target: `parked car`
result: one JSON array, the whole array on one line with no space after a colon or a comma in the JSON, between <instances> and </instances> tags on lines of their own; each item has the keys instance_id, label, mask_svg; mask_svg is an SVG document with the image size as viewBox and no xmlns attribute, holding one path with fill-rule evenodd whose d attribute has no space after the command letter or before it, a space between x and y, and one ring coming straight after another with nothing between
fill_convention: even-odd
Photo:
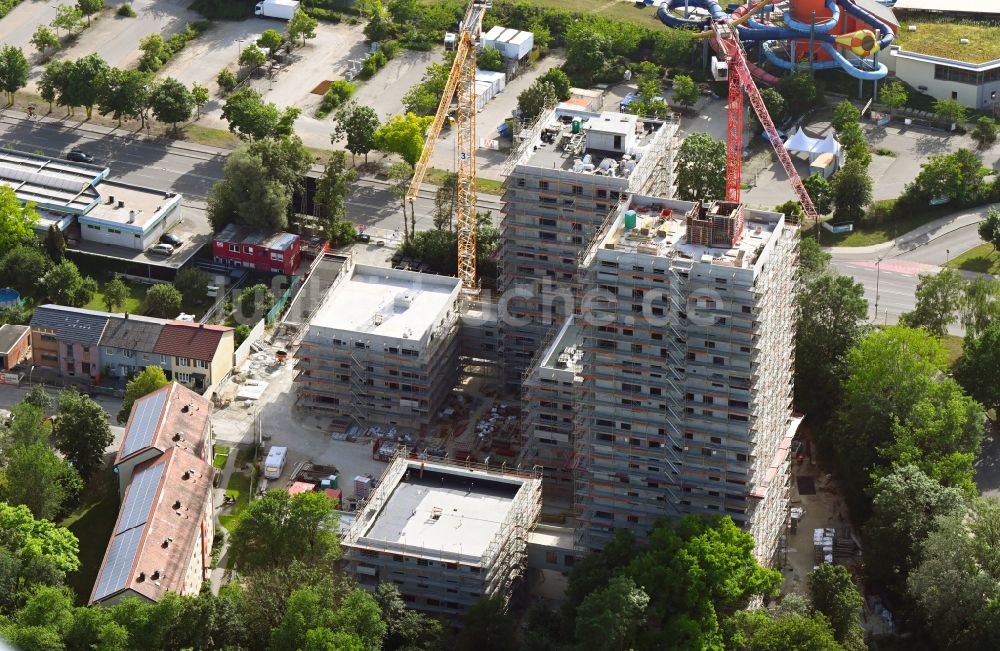
<instances>
[{"instance_id":1,"label":"parked car","mask_svg":"<svg viewBox=\"0 0 1000 651\"><path fill-rule=\"evenodd\" d=\"M170 233L164 233L159 239L160 243L171 245L173 247L180 247L184 241L180 237L174 234Z\"/></svg>"},{"instance_id":2,"label":"parked car","mask_svg":"<svg viewBox=\"0 0 1000 651\"><path fill-rule=\"evenodd\" d=\"M91 164L94 163L94 157L91 155L78 148L74 148L66 155L66 159L73 162L78 162Z\"/></svg>"},{"instance_id":3,"label":"parked car","mask_svg":"<svg viewBox=\"0 0 1000 651\"><path fill-rule=\"evenodd\" d=\"M149 250L149 255L157 255L170 256L174 251L174 247L169 244L162 243L154 246Z\"/></svg>"}]
</instances>

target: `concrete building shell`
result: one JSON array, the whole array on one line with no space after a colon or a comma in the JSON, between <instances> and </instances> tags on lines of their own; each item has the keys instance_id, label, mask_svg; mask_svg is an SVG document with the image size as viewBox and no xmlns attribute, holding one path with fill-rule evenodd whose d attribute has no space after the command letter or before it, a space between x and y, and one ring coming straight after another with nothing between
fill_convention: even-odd
<instances>
[{"instance_id":1,"label":"concrete building shell","mask_svg":"<svg viewBox=\"0 0 1000 651\"><path fill-rule=\"evenodd\" d=\"M541 481L537 474L471 464L409 458L399 454L392 460L372 494L358 507L357 516L341 543L346 567L362 586L373 591L381 581L394 583L409 606L438 615L458 616L483 596L508 600L515 582L524 574L527 560L528 533L538 520L541 508Z\"/></svg>"}]
</instances>

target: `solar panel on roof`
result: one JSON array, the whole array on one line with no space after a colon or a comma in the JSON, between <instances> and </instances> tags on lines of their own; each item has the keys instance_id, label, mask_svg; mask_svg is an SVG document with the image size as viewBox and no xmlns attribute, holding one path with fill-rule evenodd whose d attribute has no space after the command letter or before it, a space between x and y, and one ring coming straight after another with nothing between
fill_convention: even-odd
<instances>
[{"instance_id":1,"label":"solar panel on roof","mask_svg":"<svg viewBox=\"0 0 1000 651\"><path fill-rule=\"evenodd\" d=\"M114 537L96 589L94 595L94 600L99 600L127 586L129 578L142 537L143 528L133 528Z\"/></svg>"},{"instance_id":2,"label":"solar panel on roof","mask_svg":"<svg viewBox=\"0 0 1000 651\"><path fill-rule=\"evenodd\" d=\"M118 534L146 523L149 518L152 507L152 503L164 469L165 463L158 464L144 468L136 472L132 478L126 499L122 507L122 514L116 532Z\"/></svg>"},{"instance_id":3,"label":"solar panel on roof","mask_svg":"<svg viewBox=\"0 0 1000 651\"><path fill-rule=\"evenodd\" d=\"M162 391L143 398L135 403L133 416L126 433L121 452L123 458L135 452L152 444L162 409L169 391Z\"/></svg>"}]
</instances>

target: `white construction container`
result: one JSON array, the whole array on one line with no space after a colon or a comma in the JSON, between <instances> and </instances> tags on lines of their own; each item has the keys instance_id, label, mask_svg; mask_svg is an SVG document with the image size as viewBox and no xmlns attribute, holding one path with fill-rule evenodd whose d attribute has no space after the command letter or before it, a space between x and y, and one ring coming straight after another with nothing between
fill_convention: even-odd
<instances>
[{"instance_id":1,"label":"white construction container","mask_svg":"<svg viewBox=\"0 0 1000 651\"><path fill-rule=\"evenodd\" d=\"M484 47L491 46L499 50L502 56L507 59L519 60L527 56L533 47L533 33L520 31L496 25L481 38L481 42Z\"/></svg>"},{"instance_id":2,"label":"white construction container","mask_svg":"<svg viewBox=\"0 0 1000 651\"><path fill-rule=\"evenodd\" d=\"M533 33L525 31L518 31L515 35L508 40L509 52L509 58L519 60L525 58L533 48Z\"/></svg>"},{"instance_id":3,"label":"white construction container","mask_svg":"<svg viewBox=\"0 0 1000 651\"><path fill-rule=\"evenodd\" d=\"M504 89L506 82L506 76L504 72L478 70L476 74L476 82L483 81L492 84L494 96Z\"/></svg>"},{"instance_id":4,"label":"white construction container","mask_svg":"<svg viewBox=\"0 0 1000 651\"><path fill-rule=\"evenodd\" d=\"M476 81L476 110L481 111L489 100L493 98L494 94L492 83L485 81Z\"/></svg>"}]
</instances>

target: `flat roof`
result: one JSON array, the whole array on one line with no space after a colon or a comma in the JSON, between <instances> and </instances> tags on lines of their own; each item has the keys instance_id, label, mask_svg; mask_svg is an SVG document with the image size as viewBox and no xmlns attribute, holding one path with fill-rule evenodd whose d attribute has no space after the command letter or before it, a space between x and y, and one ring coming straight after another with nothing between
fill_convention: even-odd
<instances>
[{"instance_id":1,"label":"flat roof","mask_svg":"<svg viewBox=\"0 0 1000 651\"><path fill-rule=\"evenodd\" d=\"M410 468L410 479L402 478L365 535L367 538L463 555L482 556L498 532L511 507L515 495L520 486L491 481L486 477L473 477L430 471L426 472L423 479L418 478L416 469Z\"/></svg>"},{"instance_id":2,"label":"flat roof","mask_svg":"<svg viewBox=\"0 0 1000 651\"><path fill-rule=\"evenodd\" d=\"M437 321L447 310L453 309L461 282L456 278L356 264L350 274L331 288L326 299L311 320L311 325L356 333L421 341L435 326Z\"/></svg>"},{"instance_id":3,"label":"flat roof","mask_svg":"<svg viewBox=\"0 0 1000 651\"><path fill-rule=\"evenodd\" d=\"M579 344L580 327L575 321L574 317L570 316L563 325L545 352L541 365L546 368L577 373L581 370L582 366L583 351Z\"/></svg>"},{"instance_id":4,"label":"flat roof","mask_svg":"<svg viewBox=\"0 0 1000 651\"><path fill-rule=\"evenodd\" d=\"M643 154L650 149L664 122L659 120L640 118L636 115L616 112L594 112L571 103L561 103L540 119L538 134L532 138L520 163L548 169L556 169L591 175L601 175L613 178L627 179ZM627 139L635 133L635 142L624 151L610 151L598 148L603 140L598 138L603 135L618 136ZM579 122L579 130L574 134L574 122Z\"/></svg>"},{"instance_id":5,"label":"flat roof","mask_svg":"<svg viewBox=\"0 0 1000 651\"><path fill-rule=\"evenodd\" d=\"M287 250L300 236L280 231L272 231L260 230L237 224L229 224L221 231L214 235L214 240L222 242L253 245L276 250Z\"/></svg>"},{"instance_id":6,"label":"flat roof","mask_svg":"<svg viewBox=\"0 0 1000 651\"><path fill-rule=\"evenodd\" d=\"M938 11L989 14L1000 14L1000 5L994 0L898 0L893 7L896 10L915 10Z\"/></svg>"},{"instance_id":7,"label":"flat roof","mask_svg":"<svg viewBox=\"0 0 1000 651\"><path fill-rule=\"evenodd\" d=\"M1000 57L1000 25L953 18L942 15L924 14L915 16L904 15L901 27L893 42L904 52L941 58L952 61L973 64L983 64L997 61ZM908 26L916 26L916 31L912 32L908 31ZM995 15L1000 16L1000 5L994 11ZM968 39L969 43L961 44L960 39Z\"/></svg>"},{"instance_id":8,"label":"flat roof","mask_svg":"<svg viewBox=\"0 0 1000 651\"><path fill-rule=\"evenodd\" d=\"M134 227L144 229L159 216L165 206L178 200L176 193L155 190L127 184L105 181L98 186L101 201L86 213L84 219L97 220L125 225L129 223L130 216L134 212Z\"/></svg>"},{"instance_id":9,"label":"flat roof","mask_svg":"<svg viewBox=\"0 0 1000 651\"><path fill-rule=\"evenodd\" d=\"M742 236L734 247L723 247L688 243L686 216L698 205L691 202L635 195L629 203L620 208L615 218L595 240L596 249L606 249L673 259L678 258L704 262L708 257L715 265L749 269L753 267L761 250L774 233L781 217L780 213L752 210L744 206L744 227ZM625 228L625 214L632 210L636 211L636 228Z\"/></svg>"},{"instance_id":10,"label":"flat roof","mask_svg":"<svg viewBox=\"0 0 1000 651\"><path fill-rule=\"evenodd\" d=\"M13 150L0 150L0 182L13 188L19 200L73 212L84 212L100 197L94 186L107 175L109 170L98 166L75 163Z\"/></svg>"}]
</instances>

